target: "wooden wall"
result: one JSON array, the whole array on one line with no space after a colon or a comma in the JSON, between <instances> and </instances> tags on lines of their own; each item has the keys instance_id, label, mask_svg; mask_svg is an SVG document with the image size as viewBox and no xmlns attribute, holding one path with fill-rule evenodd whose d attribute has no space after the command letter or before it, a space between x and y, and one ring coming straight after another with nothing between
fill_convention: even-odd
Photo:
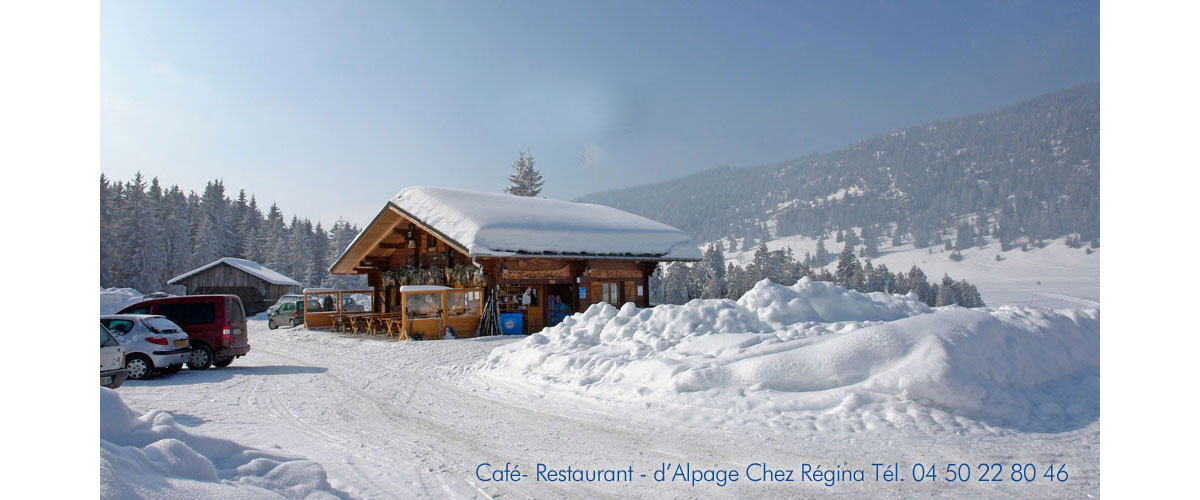
<instances>
[{"instance_id":1,"label":"wooden wall","mask_svg":"<svg viewBox=\"0 0 1200 500\"><path fill-rule=\"evenodd\" d=\"M184 286L188 295L215 293L239 295L248 314L252 311L260 312L273 303L283 294L299 292L299 287L292 285L275 285L225 263L222 263L183 279L179 284Z\"/></svg>"}]
</instances>

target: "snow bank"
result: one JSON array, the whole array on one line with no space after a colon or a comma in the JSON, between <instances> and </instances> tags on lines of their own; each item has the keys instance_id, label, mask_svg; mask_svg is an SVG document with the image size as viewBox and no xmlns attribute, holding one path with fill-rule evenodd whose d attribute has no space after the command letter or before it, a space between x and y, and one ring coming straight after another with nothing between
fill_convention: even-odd
<instances>
[{"instance_id":1,"label":"snow bank","mask_svg":"<svg viewBox=\"0 0 1200 500\"><path fill-rule=\"evenodd\" d=\"M100 497L116 499L145 498L234 498L311 499L344 498L344 494L329 487L324 469L317 463L307 460L278 456L242 446L232 441L194 434L179 426L170 414L159 410L139 414L125 405L116 391L100 388Z\"/></svg>"},{"instance_id":2,"label":"snow bank","mask_svg":"<svg viewBox=\"0 0 1200 500\"><path fill-rule=\"evenodd\" d=\"M695 300L684 305L639 309L628 303L619 310L606 304L596 305L522 341L497 348L483 363L482 372L493 379L536 389L561 389L605 399L712 409L721 421L753 420L817 429L863 430L885 425L935 431L998 427L1037 431L1057 431L1083 426L1098 418L1099 308L1057 311L1009 306L996 309L929 308L912 297L847 291L830 284L803 280L790 288L762 282L736 302L725 300Z\"/></svg>"},{"instance_id":3,"label":"snow bank","mask_svg":"<svg viewBox=\"0 0 1200 500\"><path fill-rule=\"evenodd\" d=\"M828 282L816 282L805 277L791 287L778 285L763 279L738 300L738 304L757 313L761 319L777 329L799 322L887 321L930 312L930 308L920 301L914 292L903 296L874 292L865 294L847 290Z\"/></svg>"},{"instance_id":4,"label":"snow bank","mask_svg":"<svg viewBox=\"0 0 1200 500\"><path fill-rule=\"evenodd\" d=\"M112 314L126 306L141 300L143 294L136 289L128 288L100 288L100 315Z\"/></svg>"}]
</instances>

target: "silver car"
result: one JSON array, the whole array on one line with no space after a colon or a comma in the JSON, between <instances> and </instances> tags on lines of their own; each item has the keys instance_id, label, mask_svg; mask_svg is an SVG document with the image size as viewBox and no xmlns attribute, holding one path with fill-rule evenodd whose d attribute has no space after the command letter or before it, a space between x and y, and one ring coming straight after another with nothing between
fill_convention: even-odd
<instances>
[{"instance_id":1,"label":"silver car","mask_svg":"<svg viewBox=\"0 0 1200 500\"><path fill-rule=\"evenodd\" d=\"M158 315L118 314L101 316L100 321L119 341L125 352L125 366L129 379L143 379L152 376L157 370L170 374L178 372L190 358L191 348L188 334L180 327L163 316Z\"/></svg>"}]
</instances>

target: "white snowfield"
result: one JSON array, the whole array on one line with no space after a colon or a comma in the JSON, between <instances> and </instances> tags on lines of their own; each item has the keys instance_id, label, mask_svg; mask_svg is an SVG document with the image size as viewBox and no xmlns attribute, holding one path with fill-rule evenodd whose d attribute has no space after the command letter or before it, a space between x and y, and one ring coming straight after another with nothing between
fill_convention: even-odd
<instances>
[{"instance_id":1,"label":"white snowfield","mask_svg":"<svg viewBox=\"0 0 1200 500\"><path fill-rule=\"evenodd\" d=\"M101 498L123 499L150 498L322 499L345 498L345 494L330 488L322 467L317 463L244 447L233 441L193 433L178 424L170 414L159 410L140 414L125 405L116 391L101 387L100 392L100 488Z\"/></svg>"},{"instance_id":2,"label":"white snowfield","mask_svg":"<svg viewBox=\"0 0 1200 500\"><path fill-rule=\"evenodd\" d=\"M1094 306L1100 302L1100 257L1102 248L1093 249L1090 254L1083 248L1069 248L1063 239L1047 240L1045 248L1030 247L1027 252L1017 248L1002 252L994 239L988 238L988 243L984 248L974 247L961 252L964 258L961 262L952 261L942 247L917 249L910 242L893 248L888 241L881 244L879 257L872 259L874 265L886 264L891 272L907 272L914 264L923 270L931 284L939 282L946 273L956 280L965 279L976 285L987 305L1030 305L1055 308L1062 307L1072 308ZM769 250L791 248L798 259L803 259L806 252L815 253L817 241L803 236L788 236L765 242ZM744 251L726 252L726 260L743 266L753 259L754 248ZM830 238L825 243L828 251L837 254L844 246ZM836 261L825 267L832 271L836 266ZM998 253L1002 260L994 260Z\"/></svg>"},{"instance_id":3,"label":"white snowfield","mask_svg":"<svg viewBox=\"0 0 1200 500\"><path fill-rule=\"evenodd\" d=\"M390 201L392 205L422 221L465 247L472 257L497 257L518 254L621 256L637 255L663 259L700 259L702 255L687 233L662 223L613 208L601 205L436 187L410 187L402 190Z\"/></svg>"},{"instance_id":4,"label":"white snowfield","mask_svg":"<svg viewBox=\"0 0 1200 500\"><path fill-rule=\"evenodd\" d=\"M241 445L314 461L326 472L330 492L357 498L746 498L917 496L1055 498L1097 495L1099 486L1099 309L983 308L929 308L910 297L858 293L806 280L789 287L762 282L738 301L706 300L649 309L598 305L536 335L406 343L297 329L267 330L262 321L251 321L252 352L229 367L128 383L117 391L132 408L168 410L191 434L230 437ZM905 475L915 462L938 466L940 482L822 482L698 484L637 479L630 483L558 483L534 480L537 463L552 468L626 468L649 474L663 463L743 470L751 463L798 469L804 464L865 469L873 477L872 463L899 463ZM1033 463L1041 474L1050 465L1066 466L1068 481L945 482L943 469L950 463L991 464ZM502 469L507 462L531 476L519 482L481 481L475 469L485 462ZM325 493L315 471L306 469L312 492ZM206 452L218 471L232 468ZM226 484L253 481L217 475Z\"/></svg>"}]
</instances>

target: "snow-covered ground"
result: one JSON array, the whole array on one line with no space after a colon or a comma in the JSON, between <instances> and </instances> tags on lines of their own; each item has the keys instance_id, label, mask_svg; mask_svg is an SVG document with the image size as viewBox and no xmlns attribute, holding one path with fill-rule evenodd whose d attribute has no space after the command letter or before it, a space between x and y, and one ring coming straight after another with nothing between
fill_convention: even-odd
<instances>
[{"instance_id":1,"label":"snow-covered ground","mask_svg":"<svg viewBox=\"0 0 1200 500\"><path fill-rule=\"evenodd\" d=\"M644 310L597 306L540 335L423 342L402 342L297 329L268 330L263 321L250 321L251 353L229 367L128 383L117 391L134 411L164 410L190 433L219 437L275 455L319 463L331 488L355 498L606 498L879 496L1082 497L1099 493L1098 309L1055 311L1034 308L930 309L905 297L846 292L826 284L805 282L791 288L762 284L738 302L718 300ZM938 482L842 482L829 487L821 482L697 484L636 479L631 483L554 483L534 480L535 466L633 469L648 474L664 463L744 470L751 462L798 469L805 463L830 468L862 468L873 478L872 463L898 463L906 477L914 463L937 464ZM980 482L978 464L1003 464L1006 479L1012 463L1067 465L1068 481ZM519 482L483 482L476 477L477 466L515 462L529 477ZM972 481L947 483L942 469L951 462L972 464Z\"/></svg>"},{"instance_id":2,"label":"snow-covered ground","mask_svg":"<svg viewBox=\"0 0 1200 500\"><path fill-rule=\"evenodd\" d=\"M137 498L246 498L330 499L345 498L344 494L330 488L323 468L315 462L244 447L233 441L192 432L179 424L171 414L158 409L140 414L126 406L116 391L101 387L100 399L101 498Z\"/></svg>"},{"instance_id":3,"label":"snow-covered ground","mask_svg":"<svg viewBox=\"0 0 1200 500\"><path fill-rule=\"evenodd\" d=\"M1027 252L1017 247L1001 253L998 243L989 239L988 245L960 251L965 258L958 263L950 259L950 253L940 247L917 249L910 243L894 247L888 242L881 243L880 256L871 260L875 265L884 264L893 272L907 272L914 264L923 270L931 282L941 279L945 273L956 279L965 279L976 285L986 303L990 306L1009 304L1048 307L1086 307L1100 303L1100 248L1092 249L1090 254L1083 248L1069 248L1063 239L1047 240L1044 249L1030 246ZM802 259L806 253L815 253L818 241L802 236L789 236L770 240L766 244L770 251L791 247L796 257ZM754 251L753 247L745 251L726 252L726 261L744 265L752 260ZM836 255L844 246L830 238L825 241L827 251ZM1002 260L995 260L998 253Z\"/></svg>"}]
</instances>

